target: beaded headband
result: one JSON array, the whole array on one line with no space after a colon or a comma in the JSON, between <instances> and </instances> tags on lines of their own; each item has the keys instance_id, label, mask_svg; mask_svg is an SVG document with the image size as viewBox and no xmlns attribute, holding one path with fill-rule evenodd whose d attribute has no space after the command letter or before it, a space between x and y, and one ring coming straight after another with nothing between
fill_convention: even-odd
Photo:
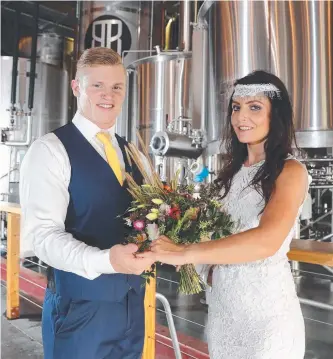
<instances>
[{"instance_id":1,"label":"beaded headband","mask_svg":"<svg viewBox=\"0 0 333 359\"><path fill-rule=\"evenodd\" d=\"M251 84L245 85L241 84L237 84L234 91L233 98L238 97L243 97L254 96L259 94L262 93L266 96L271 98L271 99L276 97L280 98L280 92L281 92L275 85L268 83L270 84Z\"/></svg>"}]
</instances>

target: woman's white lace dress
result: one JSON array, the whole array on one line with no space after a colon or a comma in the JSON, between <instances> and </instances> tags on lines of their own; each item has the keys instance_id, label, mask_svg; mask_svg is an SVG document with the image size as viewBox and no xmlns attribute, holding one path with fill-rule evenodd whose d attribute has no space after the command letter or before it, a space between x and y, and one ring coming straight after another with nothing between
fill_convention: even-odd
<instances>
[{"instance_id":1,"label":"woman's white lace dress","mask_svg":"<svg viewBox=\"0 0 333 359\"><path fill-rule=\"evenodd\" d=\"M271 257L264 260L236 265L220 265L215 267L213 274L213 282L211 291L207 290L207 302L209 306L208 331L208 342L211 359L303 359L305 350L305 340L304 321L287 257L287 253L294 233L294 227L290 232L277 253ZM260 218L259 214L263 206L262 196L254 189L247 186L262 163L249 167L243 166L234 178L229 194L223 201L225 207L235 221L239 221L240 231L244 231L258 226Z\"/></svg>"}]
</instances>

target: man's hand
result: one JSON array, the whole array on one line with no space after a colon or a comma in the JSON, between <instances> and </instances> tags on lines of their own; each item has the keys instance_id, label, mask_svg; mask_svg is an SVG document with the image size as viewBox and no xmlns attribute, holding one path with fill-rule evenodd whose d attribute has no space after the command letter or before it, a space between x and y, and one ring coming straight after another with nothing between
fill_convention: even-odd
<instances>
[{"instance_id":1,"label":"man's hand","mask_svg":"<svg viewBox=\"0 0 333 359\"><path fill-rule=\"evenodd\" d=\"M110 262L114 269L117 273L130 274L140 275L140 274L149 269L154 262L154 258L144 258L136 257L135 254L138 250L138 246L134 244L123 245L120 244L113 246L110 250L109 254L110 258Z\"/></svg>"}]
</instances>

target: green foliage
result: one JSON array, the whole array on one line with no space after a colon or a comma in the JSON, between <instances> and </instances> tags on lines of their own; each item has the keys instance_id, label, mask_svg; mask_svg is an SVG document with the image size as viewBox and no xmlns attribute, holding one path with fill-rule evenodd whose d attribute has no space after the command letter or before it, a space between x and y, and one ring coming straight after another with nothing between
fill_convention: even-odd
<instances>
[{"instance_id":1,"label":"green foliage","mask_svg":"<svg viewBox=\"0 0 333 359\"><path fill-rule=\"evenodd\" d=\"M186 244L197 243L203 240L215 240L230 235L234 230L234 225L229 214L224 210L220 200L220 190L216 184L203 185L196 194L194 185L179 185L179 171L168 185L161 183L156 173L152 170L151 176L146 173L140 155L135 147L131 144L129 152L130 159L135 162L142 173L146 183L142 185L137 184L130 175L126 173L126 178L128 182L129 193L134 197L130 207L123 217L127 226L127 242L136 243L139 247L140 252L148 250L152 240L163 234L170 238L175 244ZM186 265L181 267L180 272L181 279L179 288L180 292L187 294L199 293L202 289L202 283L193 265ZM142 275L148 281L153 276L154 270L150 269ZM138 230L137 222L143 223L143 229Z\"/></svg>"}]
</instances>

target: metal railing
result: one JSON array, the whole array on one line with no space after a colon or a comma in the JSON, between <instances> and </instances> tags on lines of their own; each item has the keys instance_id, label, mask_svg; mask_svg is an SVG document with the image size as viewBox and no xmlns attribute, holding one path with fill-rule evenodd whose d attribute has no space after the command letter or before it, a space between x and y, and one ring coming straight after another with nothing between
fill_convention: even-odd
<instances>
[{"instance_id":1,"label":"metal railing","mask_svg":"<svg viewBox=\"0 0 333 359\"><path fill-rule=\"evenodd\" d=\"M173 319L171 308L169 302L165 296L159 293L156 293L156 299L160 301L162 304L164 308L167 319L168 325L170 332L170 336L172 341L176 359L182 359L181 350L180 352L180 347L176 330Z\"/></svg>"}]
</instances>

